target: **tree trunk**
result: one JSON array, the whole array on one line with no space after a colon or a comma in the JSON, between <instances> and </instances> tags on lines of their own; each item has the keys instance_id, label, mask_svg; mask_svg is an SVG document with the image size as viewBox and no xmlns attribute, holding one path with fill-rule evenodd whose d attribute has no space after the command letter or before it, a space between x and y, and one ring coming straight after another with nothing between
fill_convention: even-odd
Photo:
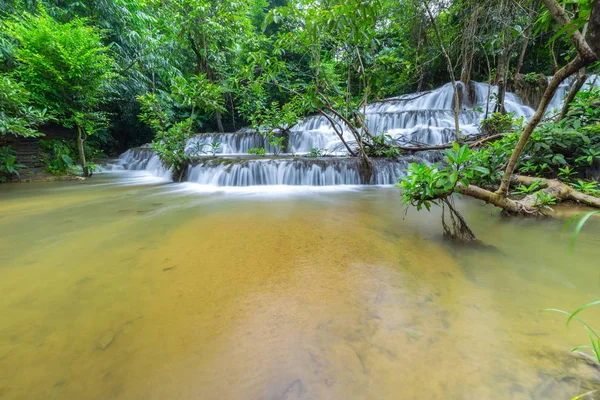
<instances>
[{"instance_id":1,"label":"tree trunk","mask_svg":"<svg viewBox=\"0 0 600 400\"><path fill-rule=\"evenodd\" d=\"M488 54L485 48L483 48L483 49L485 56L488 72L488 86L486 99L486 103L485 114L484 119L487 119L489 115L489 109L491 92L492 82L492 72Z\"/></svg>"},{"instance_id":2,"label":"tree trunk","mask_svg":"<svg viewBox=\"0 0 600 400\"><path fill-rule=\"evenodd\" d=\"M551 52L553 69L551 73L556 74L559 68L557 59L554 47L555 47L555 42L553 41L551 45L550 52Z\"/></svg>"},{"instance_id":3,"label":"tree trunk","mask_svg":"<svg viewBox=\"0 0 600 400\"><path fill-rule=\"evenodd\" d=\"M419 12L419 27L417 41L417 45L415 57L415 62L417 77L417 92L422 91L423 81L424 81L423 70L423 66L421 60L421 48L423 43L422 34L422 19Z\"/></svg>"},{"instance_id":4,"label":"tree trunk","mask_svg":"<svg viewBox=\"0 0 600 400\"><path fill-rule=\"evenodd\" d=\"M587 42L591 48L592 51L600 57L600 0L596 0L593 5L592 11L588 21Z\"/></svg>"},{"instance_id":5,"label":"tree trunk","mask_svg":"<svg viewBox=\"0 0 600 400\"><path fill-rule=\"evenodd\" d=\"M538 215L542 212L538 203L539 199L536 192L520 200L513 200L501 195L473 185L467 186L458 183L457 191L462 194L481 200L514 214ZM575 190L569 186L557 180L515 175L512 180L524 186L530 186L537 181L542 181L544 187L539 192L553 197L558 201L576 201L595 208L600 208L600 198L590 196Z\"/></svg>"},{"instance_id":6,"label":"tree trunk","mask_svg":"<svg viewBox=\"0 0 600 400\"><path fill-rule=\"evenodd\" d=\"M84 147L84 142L85 140L83 131L80 125L77 125L77 129L78 135L77 140L79 152L80 159L80 163L82 168L83 177L88 177L90 176L86 161Z\"/></svg>"},{"instance_id":7,"label":"tree trunk","mask_svg":"<svg viewBox=\"0 0 600 400\"><path fill-rule=\"evenodd\" d=\"M576 81L572 85L567 96L564 101L563 107L560 114L559 119L560 120L564 119L569 111L570 103L571 103L586 81L587 80L587 76L585 72L585 68L581 68L578 72ZM587 22L582 29L582 34L585 38L587 31Z\"/></svg>"},{"instance_id":8,"label":"tree trunk","mask_svg":"<svg viewBox=\"0 0 600 400\"><path fill-rule=\"evenodd\" d=\"M319 110L319 113L325 117L327 119L337 135L345 147L348 152L351 156L355 156L356 155L351 149L345 140L343 136L343 133L336 124L335 120L328 115L322 110Z\"/></svg>"},{"instance_id":9,"label":"tree trunk","mask_svg":"<svg viewBox=\"0 0 600 400\"><path fill-rule=\"evenodd\" d=\"M530 22L527 26L524 33L525 38L519 56L516 67L515 73L515 77L520 73L524 63L524 60L531 37L533 30L535 22L535 10L537 5L537 1L533 0L531 4L531 8L529 14Z\"/></svg>"},{"instance_id":10,"label":"tree trunk","mask_svg":"<svg viewBox=\"0 0 600 400\"><path fill-rule=\"evenodd\" d=\"M461 55L462 63L460 79L463 83L467 92L469 101L473 103L475 93L471 86L471 76L475 46L475 37L477 26L479 11L479 4L477 1L470 4L473 8L471 17L468 21L465 27L461 45Z\"/></svg>"},{"instance_id":11,"label":"tree trunk","mask_svg":"<svg viewBox=\"0 0 600 400\"><path fill-rule=\"evenodd\" d=\"M373 168L372 162L366 153L364 146L362 142L362 137L360 133L356 127L350 121L337 111L330 105L327 105L325 108L329 111L335 116L342 120L354 136L356 143L358 147L359 153L363 167L363 183L369 184L371 179Z\"/></svg>"},{"instance_id":12,"label":"tree trunk","mask_svg":"<svg viewBox=\"0 0 600 400\"><path fill-rule=\"evenodd\" d=\"M529 35L532 33L529 25L528 27L525 34L526 36L520 53L519 56L515 70L515 77L520 73L524 63L524 59L526 54L529 43Z\"/></svg>"},{"instance_id":13,"label":"tree trunk","mask_svg":"<svg viewBox=\"0 0 600 400\"><path fill-rule=\"evenodd\" d=\"M510 62L511 46L507 44L503 56L501 56L497 71L496 78L497 83L498 87L498 91L495 110L494 111L499 113L506 114L505 103L505 98L507 87L508 68Z\"/></svg>"},{"instance_id":14,"label":"tree trunk","mask_svg":"<svg viewBox=\"0 0 600 400\"><path fill-rule=\"evenodd\" d=\"M531 134L542 118L552 98L560 84L568 77L580 69L592 63L598 59L596 52L600 52L600 43L594 42L589 45L582 34L577 30L571 34L570 39L577 51L578 55L574 59L555 74L547 88L535 113L525 128L510 158L500 185L497 194L507 197L511 178L520 156ZM591 11L588 27L588 38L596 38L600 37L600 0L596 0ZM566 26L571 22L564 9L560 6L556 0L542 0L555 20L562 26Z\"/></svg>"},{"instance_id":15,"label":"tree trunk","mask_svg":"<svg viewBox=\"0 0 600 400\"><path fill-rule=\"evenodd\" d=\"M236 113L232 95L231 93L227 93L227 96L229 100L231 109L232 126L234 131L237 130L236 126L235 111Z\"/></svg>"},{"instance_id":16,"label":"tree trunk","mask_svg":"<svg viewBox=\"0 0 600 400\"><path fill-rule=\"evenodd\" d=\"M578 55L574 60L558 71L553 77L545 92L535 113L525 128L510 158L497 193L503 196L507 196L511 177L520 156L531 134L541 120L547 109L547 108L560 84L567 78L583 66L584 64Z\"/></svg>"},{"instance_id":17,"label":"tree trunk","mask_svg":"<svg viewBox=\"0 0 600 400\"><path fill-rule=\"evenodd\" d=\"M427 0L425 0L424 4L429 17L435 32L437 38L439 42L440 47L445 59L446 59L447 69L450 76L454 94L454 113L455 125L456 139L459 143L462 140L460 132L459 119L460 105L460 101L457 84L455 78L453 66L450 58L446 50L433 15L429 7Z\"/></svg>"},{"instance_id":18,"label":"tree trunk","mask_svg":"<svg viewBox=\"0 0 600 400\"><path fill-rule=\"evenodd\" d=\"M220 133L224 133L224 128L222 122L222 116L220 111L219 110L215 110L215 114L217 123L218 132Z\"/></svg>"}]
</instances>

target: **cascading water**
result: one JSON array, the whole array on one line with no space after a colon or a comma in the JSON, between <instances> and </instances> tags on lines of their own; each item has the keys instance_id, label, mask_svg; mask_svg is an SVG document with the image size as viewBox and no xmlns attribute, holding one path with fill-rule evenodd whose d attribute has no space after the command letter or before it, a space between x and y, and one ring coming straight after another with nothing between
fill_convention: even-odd
<instances>
[{"instance_id":1,"label":"cascading water","mask_svg":"<svg viewBox=\"0 0 600 400\"><path fill-rule=\"evenodd\" d=\"M331 185L357 185L365 182L360 163L356 158L343 158L345 151L343 144L325 117L318 115L305 118L290 129L287 142L287 154L279 157L264 158L248 157L248 151L253 148L263 148L269 153L276 153L277 149L269 145L263 135L245 130L236 133L216 134L200 134L188 141L186 151L197 160L187 171L185 175L187 181L205 185L221 186L296 185L322 186ZM455 99L451 83L437 89L420 93L404 95L368 105L364 108L366 126L373 135L389 135L394 142L406 145L417 144L434 145L450 142L456 137L453 104ZM462 107L459 113L459 125L462 136L476 135L484 118L494 110L497 88L483 83L474 83L474 99L468 100L466 91L461 85L463 96ZM130 149L121 155L113 170L145 170L158 177L169 178L173 172L164 167L157 156L148 148ZM422 153L418 156L394 160L374 159L370 183L380 185L394 184L402 176L408 163L435 161L436 154ZM514 93L506 93L505 109L517 117L530 118L535 110L525 105ZM560 107L572 81L562 84L550 104L549 112ZM339 157L328 157L310 158L297 156L309 153L313 148ZM347 129L342 129L344 140L351 144L354 138ZM595 77L589 77L587 87L597 84ZM206 155L212 155L213 151L220 157L202 159Z\"/></svg>"},{"instance_id":2,"label":"cascading water","mask_svg":"<svg viewBox=\"0 0 600 400\"><path fill-rule=\"evenodd\" d=\"M186 175L187 181L205 185L225 186L283 185L306 186L353 185L361 185L364 181L361 172L360 161L355 158L305 158L290 157L274 158L220 157L200 160L188 168ZM165 178L170 177L171 171L165 168L155 154L148 148L136 148L124 152L113 166L113 170L146 170L157 176ZM417 162L425 160L419 157L406 157L399 160L391 160L377 159L373 160L373 170L370 181L371 184L382 185L394 184L403 173L409 162Z\"/></svg>"},{"instance_id":3,"label":"cascading water","mask_svg":"<svg viewBox=\"0 0 600 400\"><path fill-rule=\"evenodd\" d=\"M564 99L567 95L570 89L574 82L578 78L571 76L561 83L557 90L548 107L548 113L554 113L559 112L563 105ZM600 76L593 74L588 77L581 90L588 90L592 88L600 86ZM552 78L548 76L548 84Z\"/></svg>"},{"instance_id":4,"label":"cascading water","mask_svg":"<svg viewBox=\"0 0 600 400\"><path fill-rule=\"evenodd\" d=\"M274 153L276 149L267 142L264 136L259 133L253 132L239 132L235 133L211 134L200 134L189 140L186 146L186 151L190 154L198 156L206 154L212 154L212 149L211 144L215 143L219 145L215 149L215 154L240 155L247 155L250 149L257 148L264 148L269 153Z\"/></svg>"},{"instance_id":5,"label":"cascading water","mask_svg":"<svg viewBox=\"0 0 600 400\"><path fill-rule=\"evenodd\" d=\"M113 171L125 170L140 171L146 171L154 176L167 179L170 179L172 175L172 169L166 168L157 155L148 147L138 147L140 148L129 149L118 158L116 162L110 166Z\"/></svg>"},{"instance_id":6,"label":"cascading water","mask_svg":"<svg viewBox=\"0 0 600 400\"><path fill-rule=\"evenodd\" d=\"M417 143L431 145L446 143L456 137L454 114L454 91L450 83L431 91L406 95L371 104L365 107L365 122L370 132L375 135L389 135L397 142L405 144ZM332 154L344 149L342 143L326 118L320 115L307 118L292 128L289 143L290 151L297 153L308 153L312 147L325 149ZM475 99L473 106L463 106L459 113L459 124L462 136L478 134L480 122L485 118L485 112L488 96L488 84L474 83ZM530 118L534 110L527 106L513 93L506 93L505 108L517 117ZM490 114L495 106L494 100L497 90L495 86L490 91L490 103L487 107ZM354 139L349 131L344 130L344 140L350 142ZM469 104L464 100L462 104Z\"/></svg>"},{"instance_id":7,"label":"cascading water","mask_svg":"<svg viewBox=\"0 0 600 400\"><path fill-rule=\"evenodd\" d=\"M202 161L189 169L188 176L188 181L206 185L225 186L282 185L307 186L356 185L364 183L360 174L361 168L359 160L344 158L322 159L293 158L289 159L263 159L235 160L223 159ZM374 160L371 184L385 185L394 183L408 165L408 159L397 162L393 162L385 160Z\"/></svg>"}]
</instances>

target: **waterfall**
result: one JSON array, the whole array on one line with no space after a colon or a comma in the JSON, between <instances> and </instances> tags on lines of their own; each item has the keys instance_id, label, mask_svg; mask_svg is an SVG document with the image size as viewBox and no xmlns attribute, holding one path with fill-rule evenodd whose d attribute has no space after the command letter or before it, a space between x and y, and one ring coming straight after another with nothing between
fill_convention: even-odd
<instances>
[{"instance_id":1,"label":"waterfall","mask_svg":"<svg viewBox=\"0 0 600 400\"><path fill-rule=\"evenodd\" d=\"M365 122L370 132L375 135L390 135L395 142L405 144L418 143L432 145L447 143L456 137L454 115L454 93L452 85L450 83L431 91L405 95L368 105L365 109ZM290 150L296 153L307 153L313 147L327 150L330 153L336 154L344 150L341 141L325 117L319 115L306 118L292 128L289 141ZM459 123L462 135L467 136L479 133L480 124L485 117L488 88L487 84L475 83L475 101L473 106L463 105L459 113ZM527 106L513 93L506 93L505 106L508 112L514 113L516 117L530 118L535 111ZM494 100L498 88L493 86L490 91L491 102L489 106L490 114L495 106ZM349 131L344 130L343 135L346 141L353 142L353 137Z\"/></svg>"},{"instance_id":2,"label":"waterfall","mask_svg":"<svg viewBox=\"0 0 600 400\"><path fill-rule=\"evenodd\" d=\"M224 186L286 185L305 186L354 185L362 184L360 160L352 158L336 158L328 159L290 158L286 159L214 159L202 161L195 165L190 167L187 174L187 181L205 185ZM404 159L400 161L382 160L373 160L373 172L370 183L378 185L390 185L396 183L399 177L403 176L403 171L407 166L410 159Z\"/></svg>"},{"instance_id":3,"label":"waterfall","mask_svg":"<svg viewBox=\"0 0 600 400\"><path fill-rule=\"evenodd\" d=\"M571 76L561 83L558 88L556 92L548 106L547 113L552 114L559 112L563 106L563 102L569 91L571 87L578 77L574 76ZM588 77L581 90L589 90L595 87L600 86L600 78L597 74L592 74L588 76ZM548 83L551 81L552 77L548 77Z\"/></svg>"},{"instance_id":4,"label":"waterfall","mask_svg":"<svg viewBox=\"0 0 600 400\"><path fill-rule=\"evenodd\" d=\"M210 134L200 134L189 140L186 146L186 150L190 155L199 156L208 154L212 154L212 152L210 144L214 142L220 144L215 154L222 154L235 155L248 154L248 151L253 148L263 148L270 153L274 153L275 149L266 141L264 136L259 133L253 132L240 132L236 133Z\"/></svg>"},{"instance_id":5,"label":"waterfall","mask_svg":"<svg viewBox=\"0 0 600 400\"><path fill-rule=\"evenodd\" d=\"M110 165L110 169L114 171L126 170L139 171L146 171L157 177L168 179L170 179L172 174L172 170L165 167L156 154L148 147L140 147L128 150L119 156L115 163Z\"/></svg>"},{"instance_id":6,"label":"waterfall","mask_svg":"<svg viewBox=\"0 0 600 400\"><path fill-rule=\"evenodd\" d=\"M280 185L307 186L355 185L364 184L359 159L346 157L346 149L328 120L320 114L303 119L290 129L287 138L287 153L279 156L249 157L247 152L253 148L264 148L268 154L278 153L279 149L270 146L262 134L245 129L235 133L211 134L200 134L189 140L186 146L186 152L193 157L193 162L186 172L185 180L202 185L221 186L247 186ZM435 145L450 142L456 137L453 106L454 98L453 86L449 83L437 89L419 93L403 95L367 105L364 109L365 123L373 135L388 135L395 143L406 145L416 144ZM463 101L459 114L459 125L463 137L479 133L479 127L485 116L486 104L490 114L495 107L497 87L474 82L474 101ZM435 152L423 152L416 156L391 160L373 159L373 171L369 183L380 185L394 184L402 174L409 162L434 162L440 155ZM146 146L124 152L113 166L112 170L144 170L157 177L170 178L172 171L164 167L157 156ZM528 120L535 111L526 105L514 93L506 92L505 107L507 111ZM574 80L570 79L562 84L553 99L548 112L561 107L565 96ZM310 152L316 148L332 157L298 157ZM341 127L344 139L350 144L354 139L350 131ZM586 88L600 84L593 75L586 84ZM215 153L219 157L212 157L211 143L219 143ZM468 93L459 81L464 98Z\"/></svg>"}]
</instances>

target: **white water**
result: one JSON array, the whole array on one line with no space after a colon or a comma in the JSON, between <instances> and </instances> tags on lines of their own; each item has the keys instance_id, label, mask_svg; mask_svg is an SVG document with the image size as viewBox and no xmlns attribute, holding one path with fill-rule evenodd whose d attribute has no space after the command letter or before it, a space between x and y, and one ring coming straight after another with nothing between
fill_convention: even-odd
<instances>
[{"instance_id":1,"label":"white water","mask_svg":"<svg viewBox=\"0 0 600 400\"><path fill-rule=\"evenodd\" d=\"M195 156L212 155L210 143L215 142L220 144L215 153L228 159L206 159L189 168L186 175L186 181L202 185L225 187L269 186L278 185L301 186L356 185L364 183L360 171L360 164L357 159L333 157L325 158L247 158L248 151L253 148L265 148L270 154L277 150L268 145L261 134L243 130L237 133L215 134L201 134L189 140L185 151ZM407 145L416 143L434 145L450 142L456 137L453 106L453 89L450 83L437 89L425 92L405 95L382 102L374 103L365 107L365 121L371 133L377 135L388 134L395 143ZM318 115L305 118L292 128L289 135L288 153L299 155L309 153L314 147L332 155L345 155L345 147L325 117ZM488 115L494 110L497 88L483 83L475 83L475 100L471 102L464 97L458 119L462 136L476 135L485 116L489 96ZM168 179L172 174L149 149L139 148L124 152L114 166L114 170L129 170L146 171L156 177ZM403 158L396 160L375 160L370 183L380 185L394 184L403 174L408 162L430 162L436 155L423 153L417 157ZM532 108L524 105L519 97L512 93L506 93L505 109L517 117L530 118L534 112ZM572 81L570 80L561 85L550 105L548 113L560 107ZM345 139L352 147L353 137L348 130L342 130ZM597 85L595 77L591 77L585 86Z\"/></svg>"},{"instance_id":2,"label":"white water","mask_svg":"<svg viewBox=\"0 0 600 400\"><path fill-rule=\"evenodd\" d=\"M222 163L218 160L206 161L190 168L187 181L205 185L226 186L280 185L303 186L358 185L362 183L360 174L360 161L356 159L259 159L247 160L228 165ZM388 185L396 183L398 177L402 176L407 164L406 160L399 161L374 160L371 184L382 185Z\"/></svg>"},{"instance_id":3,"label":"white water","mask_svg":"<svg viewBox=\"0 0 600 400\"><path fill-rule=\"evenodd\" d=\"M219 158L204 160L189 168L186 175L187 181L203 185L220 186L232 186L279 185L302 186L359 185L363 183L360 172L360 161L355 158ZM148 171L154 176L165 178L170 176L171 171L167 169L158 161L158 157L148 149L141 148L129 150L122 155L114 166L112 170L121 170ZM404 175L404 171L409 162L424 161L424 158L406 157L398 160L373 159L373 171L370 184L379 185L390 185L396 183L398 178Z\"/></svg>"},{"instance_id":4,"label":"white water","mask_svg":"<svg viewBox=\"0 0 600 400\"><path fill-rule=\"evenodd\" d=\"M558 88L554 96L547 109L547 113L552 114L559 112L563 105L564 100L576 78L577 77L573 76L564 81ZM588 90L592 88L600 86L600 75L590 75L586 81L580 91ZM552 77L548 77L548 81L549 83Z\"/></svg>"},{"instance_id":5,"label":"white water","mask_svg":"<svg viewBox=\"0 0 600 400\"><path fill-rule=\"evenodd\" d=\"M364 110L367 127L373 135L390 135L394 141L403 144L419 143L433 145L447 143L456 137L454 114L454 94L452 86L449 82L440 88L426 92L405 95L389 100L368 105ZM290 139L291 151L295 153L308 153L312 147L325 149L331 153L343 152L343 145L327 119L323 116L317 115L305 119L292 128ZM478 134L480 122L485 118L485 112L488 95L488 84L475 83L475 100L473 106L467 106L468 101L463 101L463 106L459 114L459 124L462 136ZM505 108L517 117L530 118L535 111L526 105L513 93L506 93ZM489 114L495 107L494 100L497 88L492 86L490 94ZM352 142L353 138L350 132L345 129L344 136L347 142Z\"/></svg>"},{"instance_id":6,"label":"white water","mask_svg":"<svg viewBox=\"0 0 600 400\"><path fill-rule=\"evenodd\" d=\"M211 134L200 134L189 140L186 147L186 151L190 154L198 156L205 155L212 155L211 143L218 143L219 147L215 149L215 154L226 155L247 155L250 149L257 148L264 148L269 153L274 153L275 149L267 143L263 135L252 132L239 132L235 133Z\"/></svg>"},{"instance_id":7,"label":"white water","mask_svg":"<svg viewBox=\"0 0 600 400\"><path fill-rule=\"evenodd\" d=\"M115 171L127 170L134 171L146 171L155 177L165 179L170 179L172 175L172 170L164 166L157 155L152 152L150 148L142 147L128 150L119 157L115 164L110 165L110 170Z\"/></svg>"}]
</instances>

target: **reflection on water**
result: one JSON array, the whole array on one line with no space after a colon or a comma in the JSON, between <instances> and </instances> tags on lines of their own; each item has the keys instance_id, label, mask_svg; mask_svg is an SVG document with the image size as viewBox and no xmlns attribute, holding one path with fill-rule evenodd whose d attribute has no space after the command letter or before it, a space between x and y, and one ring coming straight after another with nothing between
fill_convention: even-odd
<instances>
[{"instance_id":1,"label":"reflection on water","mask_svg":"<svg viewBox=\"0 0 600 400\"><path fill-rule=\"evenodd\" d=\"M487 247L472 249L451 247L441 240L438 215L410 212L405 218L395 188L359 188L284 190L206 191L199 187L108 177L82 183L4 185L0 195L0 399L564 399L595 388L595 370L570 355L569 348L586 342L585 333L576 324L566 329L562 315L538 312L545 307L574 308L598 297L600 282L598 239L600 223L589 221L573 255L568 250L564 221L508 221L492 215L495 210L472 203L466 216ZM600 327L600 320L591 309L585 318Z\"/></svg>"}]
</instances>

